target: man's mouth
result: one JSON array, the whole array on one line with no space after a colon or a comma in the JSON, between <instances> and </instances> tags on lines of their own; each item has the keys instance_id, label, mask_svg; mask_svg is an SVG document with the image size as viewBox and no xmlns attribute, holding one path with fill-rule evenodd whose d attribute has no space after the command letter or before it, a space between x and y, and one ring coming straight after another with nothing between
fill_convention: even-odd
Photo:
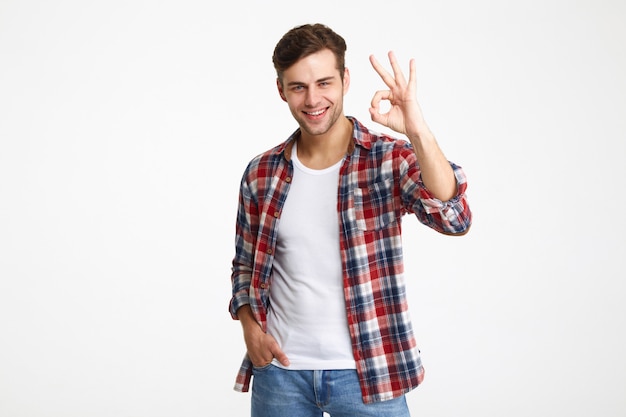
<instances>
[{"instance_id":1,"label":"man's mouth","mask_svg":"<svg viewBox=\"0 0 626 417\"><path fill-rule=\"evenodd\" d=\"M310 112L304 112L307 116L315 118L323 115L327 110L327 108L323 108L325 109L322 109Z\"/></svg>"}]
</instances>

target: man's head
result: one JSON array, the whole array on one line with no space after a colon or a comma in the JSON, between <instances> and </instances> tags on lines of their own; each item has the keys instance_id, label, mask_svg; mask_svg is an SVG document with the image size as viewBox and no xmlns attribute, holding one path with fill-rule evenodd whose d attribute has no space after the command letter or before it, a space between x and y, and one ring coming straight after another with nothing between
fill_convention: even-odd
<instances>
[{"instance_id":1,"label":"man's head","mask_svg":"<svg viewBox=\"0 0 626 417\"><path fill-rule=\"evenodd\" d=\"M336 59L337 68L342 79L344 74L346 44L343 38L328 27L322 24L307 24L295 27L286 33L280 40L275 47L272 59L276 70L279 82L282 82L283 73L299 60L317 52L327 49L333 53Z\"/></svg>"},{"instance_id":2,"label":"man's head","mask_svg":"<svg viewBox=\"0 0 626 417\"><path fill-rule=\"evenodd\" d=\"M344 39L323 24L298 26L286 33L276 46L273 59L277 74L277 87L280 97L287 103L292 114L300 126L303 134L316 137L323 136L337 129L345 129L346 125L338 122L344 120L343 109L343 96L347 93L350 83L350 75L343 62L346 48Z\"/></svg>"}]
</instances>

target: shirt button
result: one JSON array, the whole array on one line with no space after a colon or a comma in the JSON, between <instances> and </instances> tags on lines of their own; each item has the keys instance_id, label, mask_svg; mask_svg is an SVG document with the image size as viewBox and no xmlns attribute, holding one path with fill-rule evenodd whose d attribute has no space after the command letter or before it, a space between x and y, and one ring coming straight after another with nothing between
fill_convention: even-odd
<instances>
[{"instance_id":1,"label":"shirt button","mask_svg":"<svg viewBox=\"0 0 626 417\"><path fill-rule=\"evenodd\" d=\"M264 283L262 283L261 285L260 283L260 288L262 289L266 289L267 287L268 286Z\"/></svg>"},{"instance_id":2,"label":"shirt button","mask_svg":"<svg viewBox=\"0 0 626 417\"><path fill-rule=\"evenodd\" d=\"M271 248L268 248L266 251L267 254L271 255L273 251L272 250Z\"/></svg>"},{"instance_id":3,"label":"shirt button","mask_svg":"<svg viewBox=\"0 0 626 417\"><path fill-rule=\"evenodd\" d=\"M280 216L280 212L279 211L275 211L274 213L274 217L277 218Z\"/></svg>"},{"instance_id":4,"label":"shirt button","mask_svg":"<svg viewBox=\"0 0 626 417\"><path fill-rule=\"evenodd\" d=\"M288 183L290 183L292 179L292 178L288 176L288 177L285 178L285 181Z\"/></svg>"}]
</instances>

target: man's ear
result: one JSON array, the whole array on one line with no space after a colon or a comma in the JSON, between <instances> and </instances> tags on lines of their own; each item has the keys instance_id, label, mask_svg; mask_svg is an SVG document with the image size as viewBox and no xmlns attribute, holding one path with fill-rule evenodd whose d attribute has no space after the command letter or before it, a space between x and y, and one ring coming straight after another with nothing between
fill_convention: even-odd
<instances>
[{"instance_id":1,"label":"man's ear","mask_svg":"<svg viewBox=\"0 0 626 417\"><path fill-rule=\"evenodd\" d=\"M350 74L348 68L345 68L344 70L343 83L343 92L344 96L348 92L350 84Z\"/></svg>"},{"instance_id":2,"label":"man's ear","mask_svg":"<svg viewBox=\"0 0 626 417\"><path fill-rule=\"evenodd\" d=\"M287 101L283 90L282 84L279 78L277 78L276 81L278 91L280 96L282 100L286 102Z\"/></svg>"}]
</instances>

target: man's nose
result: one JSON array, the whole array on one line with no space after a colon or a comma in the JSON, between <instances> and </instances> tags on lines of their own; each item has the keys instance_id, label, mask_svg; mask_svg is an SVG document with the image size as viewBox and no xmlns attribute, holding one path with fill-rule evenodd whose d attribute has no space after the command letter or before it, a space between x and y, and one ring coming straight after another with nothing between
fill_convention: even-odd
<instances>
[{"instance_id":1,"label":"man's nose","mask_svg":"<svg viewBox=\"0 0 626 417\"><path fill-rule=\"evenodd\" d=\"M314 107L318 104L319 104L320 99L320 95L318 89L314 87L312 87L307 89L305 104L310 107Z\"/></svg>"}]
</instances>

